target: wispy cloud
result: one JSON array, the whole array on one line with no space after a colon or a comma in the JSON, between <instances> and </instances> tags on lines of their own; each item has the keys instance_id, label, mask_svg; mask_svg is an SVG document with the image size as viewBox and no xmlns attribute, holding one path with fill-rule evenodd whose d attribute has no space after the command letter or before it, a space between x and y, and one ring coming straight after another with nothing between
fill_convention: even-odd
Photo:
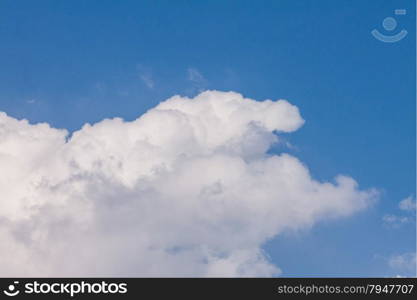
<instances>
[{"instance_id":1,"label":"wispy cloud","mask_svg":"<svg viewBox=\"0 0 417 300\"><path fill-rule=\"evenodd\" d=\"M384 223L384 225L393 228L398 228L405 224L410 223L415 223L416 203L414 198L415 197L411 195L406 198L400 201L398 205L399 209L404 212L402 215L394 214L390 214L384 215L382 219Z\"/></svg>"},{"instance_id":2,"label":"wispy cloud","mask_svg":"<svg viewBox=\"0 0 417 300\"><path fill-rule=\"evenodd\" d=\"M411 195L410 196L402 200L399 204L399 208L404 211L413 212L415 213L416 211L416 202L415 198Z\"/></svg>"},{"instance_id":3,"label":"wispy cloud","mask_svg":"<svg viewBox=\"0 0 417 300\"><path fill-rule=\"evenodd\" d=\"M139 75L139 77L140 79L146 87L150 89L154 89L155 85L155 81L154 81L152 72L150 68L144 66L139 64L138 66L137 64L137 68Z\"/></svg>"},{"instance_id":4,"label":"wispy cloud","mask_svg":"<svg viewBox=\"0 0 417 300\"><path fill-rule=\"evenodd\" d=\"M383 218L382 218L385 225L394 228L398 228L404 224L412 222L412 218L411 218L407 216L401 216L390 214L386 214L388 215L384 215Z\"/></svg>"},{"instance_id":5,"label":"wispy cloud","mask_svg":"<svg viewBox=\"0 0 417 300\"><path fill-rule=\"evenodd\" d=\"M153 89L155 85L154 80L153 82L152 75L150 74L139 74L140 78L149 89Z\"/></svg>"},{"instance_id":6,"label":"wispy cloud","mask_svg":"<svg viewBox=\"0 0 417 300\"><path fill-rule=\"evenodd\" d=\"M201 92L208 88L207 87L209 83L208 81L198 69L191 67L187 69L187 78L192 84L192 89L196 92Z\"/></svg>"},{"instance_id":7,"label":"wispy cloud","mask_svg":"<svg viewBox=\"0 0 417 300\"><path fill-rule=\"evenodd\" d=\"M107 83L101 82L96 82L93 86L94 91L99 94L102 95L106 93L108 89L107 85L105 84Z\"/></svg>"},{"instance_id":8,"label":"wispy cloud","mask_svg":"<svg viewBox=\"0 0 417 300\"><path fill-rule=\"evenodd\" d=\"M408 252L410 253L406 253L398 255L393 256L389 258L388 262L388 266L400 274L396 275L399 277L407 276L410 276L415 277L416 275L416 253L414 252Z\"/></svg>"}]
</instances>

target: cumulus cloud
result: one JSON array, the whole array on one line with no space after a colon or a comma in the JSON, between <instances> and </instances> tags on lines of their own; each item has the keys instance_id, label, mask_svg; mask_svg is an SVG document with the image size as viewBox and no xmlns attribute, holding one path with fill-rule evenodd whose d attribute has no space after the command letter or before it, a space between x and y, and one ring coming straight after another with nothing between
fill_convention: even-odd
<instances>
[{"instance_id":1,"label":"cumulus cloud","mask_svg":"<svg viewBox=\"0 0 417 300\"><path fill-rule=\"evenodd\" d=\"M33 125L0 112L0 272L0 276L268 276L280 274L280 269L269 261L261 247L265 242L284 231L308 228L323 219L348 216L367 207L378 196L375 190L360 190L357 183L350 177L338 175L332 182L320 182L312 178L306 166L296 158L288 154L271 155L267 153L270 146L279 140L279 132L293 132L305 123L297 107L284 100L255 101L233 92L206 91L192 99L178 96L172 97L130 123L118 118L105 120L93 125L87 124L69 136L67 131L53 128L46 124Z\"/></svg>"}]
</instances>

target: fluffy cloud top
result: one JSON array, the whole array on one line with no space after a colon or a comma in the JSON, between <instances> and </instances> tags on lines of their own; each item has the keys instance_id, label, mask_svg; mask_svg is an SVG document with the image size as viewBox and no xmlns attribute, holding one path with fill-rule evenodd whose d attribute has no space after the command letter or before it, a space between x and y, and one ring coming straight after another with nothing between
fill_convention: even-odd
<instances>
[{"instance_id":1,"label":"fluffy cloud top","mask_svg":"<svg viewBox=\"0 0 417 300\"><path fill-rule=\"evenodd\" d=\"M25 119L19 121L0 112L0 276L268 276L280 273L279 268L270 263L262 249L263 242L286 230L305 228L324 218L347 216L367 207L377 195L374 190L359 190L356 182L351 177L337 176L334 182L318 182L312 178L306 166L289 154L271 155L266 153L271 145L279 140L279 132L293 132L303 124L298 108L285 101L255 101L233 92L206 91L192 99L175 96L158 105L133 122L126 122L118 118L105 120L93 125L86 124L82 129L69 136L67 131L52 128L47 124L30 125Z\"/></svg>"}]
</instances>

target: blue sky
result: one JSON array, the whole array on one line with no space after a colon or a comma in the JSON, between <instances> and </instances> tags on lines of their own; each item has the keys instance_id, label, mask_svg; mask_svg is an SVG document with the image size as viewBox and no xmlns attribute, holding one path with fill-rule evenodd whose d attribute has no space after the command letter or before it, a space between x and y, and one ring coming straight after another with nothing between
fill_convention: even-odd
<instances>
[{"instance_id":1,"label":"blue sky","mask_svg":"<svg viewBox=\"0 0 417 300\"><path fill-rule=\"evenodd\" d=\"M25 118L33 122L47 122L56 127L77 130L86 122L93 123L108 117L122 117L127 120L134 119L161 101L175 94L193 96L203 89L233 90L253 99L286 99L297 106L306 122L302 129L285 137L294 147L291 152L307 165L315 178L329 180L339 173L350 175L364 188L375 187L382 191L380 200L372 208L348 218L322 222L307 232L289 233L269 241L265 247L272 261L285 271L284 276L389 276L398 271L389 268L388 259L393 256L415 251L415 223L410 222L397 228L384 225L383 216L404 214L398 207L399 201L415 193L415 64L415 1L340 0L218 1L22 1L1 0L0 5L0 109L17 118ZM382 19L391 16L397 18L398 30L405 28L409 34L400 42L391 44L378 41L370 33L374 28L383 32ZM398 8L407 9L407 15L395 16L393 11Z\"/></svg>"}]
</instances>

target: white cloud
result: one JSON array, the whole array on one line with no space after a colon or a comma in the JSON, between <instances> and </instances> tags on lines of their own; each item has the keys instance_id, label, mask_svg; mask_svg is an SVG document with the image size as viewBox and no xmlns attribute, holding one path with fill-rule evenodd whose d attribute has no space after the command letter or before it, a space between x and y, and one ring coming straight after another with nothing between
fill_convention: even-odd
<instances>
[{"instance_id":1,"label":"white cloud","mask_svg":"<svg viewBox=\"0 0 417 300\"><path fill-rule=\"evenodd\" d=\"M400 210L404 211L407 215L400 215L390 214L384 215L382 219L383 219L384 224L388 226L388 227L397 228L401 227L403 224L412 223L415 221L416 203L412 195L400 201L398 206Z\"/></svg>"},{"instance_id":2,"label":"white cloud","mask_svg":"<svg viewBox=\"0 0 417 300\"><path fill-rule=\"evenodd\" d=\"M229 92L207 91L192 99L175 96L160 104L133 122L126 122L118 118L105 120L93 125L87 124L69 137L66 131L52 128L47 124L32 125L0 113L0 257L0 276L268 276L280 273L280 269L272 264L262 250L263 243L286 230L307 228L322 219L348 216L369 206L377 196L376 190L359 190L356 182L351 178L338 175L333 183L314 181L305 165L289 154L267 155L268 148L280 138L272 132L293 132L304 123L297 108L284 100L260 102L244 98L239 93Z\"/></svg>"},{"instance_id":3,"label":"white cloud","mask_svg":"<svg viewBox=\"0 0 417 300\"><path fill-rule=\"evenodd\" d=\"M393 256L390 258L388 262L390 267L395 270L402 273L398 275L401 276L413 276L413 278L416 274L416 253L414 252L409 252L411 253L406 253L399 255Z\"/></svg>"},{"instance_id":4,"label":"white cloud","mask_svg":"<svg viewBox=\"0 0 417 300\"><path fill-rule=\"evenodd\" d=\"M415 212L416 210L416 202L413 196L410 196L400 201L399 206L400 209L406 211Z\"/></svg>"},{"instance_id":5,"label":"white cloud","mask_svg":"<svg viewBox=\"0 0 417 300\"><path fill-rule=\"evenodd\" d=\"M384 224L390 227L397 228L404 224L411 222L412 220L411 218L404 216L400 216L389 214L383 216L383 220Z\"/></svg>"}]
</instances>

